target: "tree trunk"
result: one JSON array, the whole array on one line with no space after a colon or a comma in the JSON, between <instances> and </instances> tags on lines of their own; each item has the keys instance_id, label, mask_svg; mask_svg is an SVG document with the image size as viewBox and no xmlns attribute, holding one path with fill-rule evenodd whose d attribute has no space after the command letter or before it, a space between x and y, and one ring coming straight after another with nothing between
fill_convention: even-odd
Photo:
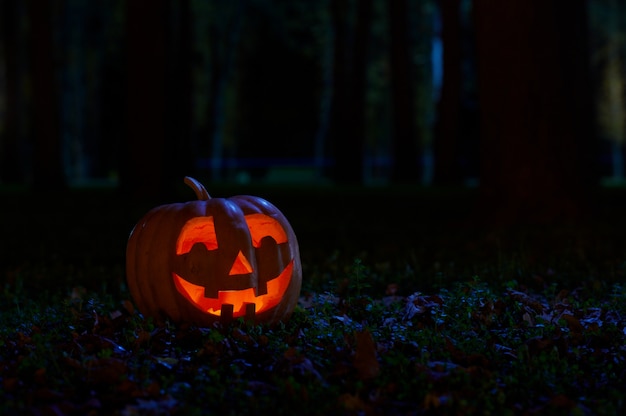
<instances>
[{"instance_id":1,"label":"tree trunk","mask_svg":"<svg viewBox=\"0 0 626 416\"><path fill-rule=\"evenodd\" d=\"M167 47L167 55L166 100L165 137L167 174L165 178L166 190L175 190L185 176L195 176L195 162L192 141L193 114L192 101L192 26L190 6L190 0L169 0L169 17Z\"/></svg>"},{"instance_id":2,"label":"tree trunk","mask_svg":"<svg viewBox=\"0 0 626 416\"><path fill-rule=\"evenodd\" d=\"M329 137L331 145L334 146L335 164L332 177L339 183L357 184L362 182L363 174L363 163L365 132L365 78L367 62L367 48L369 37L372 4L372 0L362 0L357 2L356 21L353 34L350 23L350 2L346 0L331 1L331 12L335 35L335 41L333 62L334 66L333 74L334 88L331 106L331 116Z\"/></svg>"},{"instance_id":3,"label":"tree trunk","mask_svg":"<svg viewBox=\"0 0 626 416\"><path fill-rule=\"evenodd\" d=\"M321 73L319 86L320 90L319 107L319 123L315 134L314 143L314 164L317 178L321 180L324 176L324 172L327 160L326 159L325 150L328 146L328 138L331 116L331 108L333 93L333 62L334 46L333 31L331 22L327 19L325 27L330 39L321 52L320 63L320 69Z\"/></svg>"},{"instance_id":4,"label":"tree trunk","mask_svg":"<svg viewBox=\"0 0 626 416\"><path fill-rule=\"evenodd\" d=\"M30 39L32 91L34 150L33 184L35 188L43 190L58 190L65 188L65 179L62 161L59 110L59 95L56 74L57 69L53 55L54 49L53 14L53 2L49 0L42 1L31 1L27 4L31 30Z\"/></svg>"},{"instance_id":5,"label":"tree trunk","mask_svg":"<svg viewBox=\"0 0 626 416\"><path fill-rule=\"evenodd\" d=\"M435 169L434 180L437 185L459 184L462 178L460 173L459 164L460 115L461 109L462 82L461 36L460 7L460 0L439 0L441 13L443 52L443 79L440 99L437 105L437 117L435 127L434 152L435 156Z\"/></svg>"},{"instance_id":6,"label":"tree trunk","mask_svg":"<svg viewBox=\"0 0 626 416\"><path fill-rule=\"evenodd\" d=\"M237 52L239 47L246 5L245 0L238 0L229 3L229 7L221 8L219 13L214 16L209 26L210 58L210 78L208 128L211 143L210 148L210 171L211 179L215 181L222 181L225 168L223 161L225 150L224 138L227 112L227 92L235 71Z\"/></svg>"},{"instance_id":7,"label":"tree trunk","mask_svg":"<svg viewBox=\"0 0 626 416\"><path fill-rule=\"evenodd\" d=\"M409 183L416 184L419 180L419 173L416 131L416 117L414 99L413 82L410 71L410 46L408 33L407 0L394 0L388 2L389 21L391 45L391 79L392 101L392 130L393 154L392 181L396 183Z\"/></svg>"},{"instance_id":8,"label":"tree trunk","mask_svg":"<svg viewBox=\"0 0 626 416\"><path fill-rule=\"evenodd\" d=\"M166 56L165 46L166 37L167 9L165 0L134 0L127 3L127 134L125 151L120 172L120 186L123 193L134 197L152 199L160 198L164 192L165 170L167 163L165 152L165 119L166 115L165 102Z\"/></svg>"},{"instance_id":9,"label":"tree trunk","mask_svg":"<svg viewBox=\"0 0 626 416\"><path fill-rule=\"evenodd\" d=\"M17 0L5 0L0 3L0 25L4 55L0 64L6 67L6 111L4 117L4 130L0 142L0 182L18 183L23 181L23 169L19 164L25 162L20 158L19 139L19 99L19 84L18 33L18 7Z\"/></svg>"},{"instance_id":10,"label":"tree trunk","mask_svg":"<svg viewBox=\"0 0 626 416\"><path fill-rule=\"evenodd\" d=\"M523 0L503 2L499 0L475 0L475 9L481 140L481 165L479 214L500 224L529 223L547 223L559 220L577 220L587 212L593 176L591 169L592 117L586 43L586 2L579 0L565 3L552 0Z\"/></svg>"}]
</instances>

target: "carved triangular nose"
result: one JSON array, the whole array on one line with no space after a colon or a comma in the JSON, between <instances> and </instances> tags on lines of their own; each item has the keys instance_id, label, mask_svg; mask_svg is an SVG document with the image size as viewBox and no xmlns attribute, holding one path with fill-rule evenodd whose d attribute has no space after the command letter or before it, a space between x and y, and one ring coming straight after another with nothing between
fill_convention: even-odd
<instances>
[{"instance_id":1,"label":"carved triangular nose","mask_svg":"<svg viewBox=\"0 0 626 416\"><path fill-rule=\"evenodd\" d=\"M249 262L240 250L237 256L229 273L229 275L236 275L247 274L252 273L253 270Z\"/></svg>"}]
</instances>

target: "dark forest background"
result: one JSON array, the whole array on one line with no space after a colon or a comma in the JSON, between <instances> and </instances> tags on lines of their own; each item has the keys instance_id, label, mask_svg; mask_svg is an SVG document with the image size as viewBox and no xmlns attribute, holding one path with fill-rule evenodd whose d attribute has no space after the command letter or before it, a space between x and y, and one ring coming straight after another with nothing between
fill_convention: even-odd
<instances>
[{"instance_id":1,"label":"dark forest background","mask_svg":"<svg viewBox=\"0 0 626 416\"><path fill-rule=\"evenodd\" d=\"M209 183L285 183L301 185L344 185L478 188L482 207L497 206L502 220L576 218L587 211L594 188L624 183L625 86L624 75L626 12L619 0L423 0L230 0L38 0L0 0L0 186L51 190L101 186L114 187L128 197L157 198L180 184L183 175L195 176Z\"/></svg>"}]
</instances>

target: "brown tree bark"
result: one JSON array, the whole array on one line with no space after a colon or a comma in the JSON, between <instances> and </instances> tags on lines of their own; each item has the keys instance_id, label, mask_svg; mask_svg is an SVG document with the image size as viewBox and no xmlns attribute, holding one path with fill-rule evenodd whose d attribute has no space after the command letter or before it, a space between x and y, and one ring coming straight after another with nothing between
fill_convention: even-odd
<instances>
[{"instance_id":1,"label":"brown tree bark","mask_svg":"<svg viewBox=\"0 0 626 416\"><path fill-rule=\"evenodd\" d=\"M221 9L219 14L215 15L209 23L209 49L211 66L209 75L208 124L207 130L210 137L209 151L210 159L210 176L213 181L222 181L225 170L223 163L223 158L225 154L225 136L227 89L233 78L240 42L246 6L243 0L233 1L229 2L228 6Z\"/></svg>"},{"instance_id":2,"label":"brown tree bark","mask_svg":"<svg viewBox=\"0 0 626 416\"><path fill-rule=\"evenodd\" d=\"M19 104L18 100L19 88L18 39L18 19L17 0L5 0L0 2L0 26L4 55L0 64L5 66L6 76L6 111L4 117L4 130L0 142L0 182L17 183L24 181L22 175L23 171L19 163L24 161L19 158L19 123L18 112Z\"/></svg>"},{"instance_id":3,"label":"brown tree bark","mask_svg":"<svg viewBox=\"0 0 626 416\"><path fill-rule=\"evenodd\" d=\"M166 94L166 44L167 4L165 0L134 0L127 2L126 26L127 30L127 135L123 152L120 173L120 188L125 195L143 199L155 199L161 197L164 191L165 169L167 161L165 151L166 131L165 124L166 110L165 106Z\"/></svg>"},{"instance_id":4,"label":"brown tree bark","mask_svg":"<svg viewBox=\"0 0 626 416\"><path fill-rule=\"evenodd\" d=\"M56 76L56 66L54 58L53 4L51 0L28 2L28 15L31 29L30 38L32 92L34 152L33 184L35 188L45 190L58 190L65 187L65 178L62 161L62 150L60 128L59 101L59 94Z\"/></svg>"},{"instance_id":5,"label":"brown tree bark","mask_svg":"<svg viewBox=\"0 0 626 416\"><path fill-rule=\"evenodd\" d=\"M562 220L578 220L588 213L593 176L591 167L592 147L592 118L586 43L586 2L582 0L563 2L555 0L476 0L474 4L475 15L481 142L481 170L478 214L498 224L547 223Z\"/></svg>"},{"instance_id":6,"label":"brown tree bark","mask_svg":"<svg viewBox=\"0 0 626 416\"><path fill-rule=\"evenodd\" d=\"M461 180L459 165L459 145L461 118L462 73L461 34L460 9L460 0L439 0L441 13L443 52L443 78L440 99L437 105L437 118L435 128L434 150L435 158L435 167L434 180L437 185L459 184Z\"/></svg>"},{"instance_id":7,"label":"brown tree bark","mask_svg":"<svg viewBox=\"0 0 626 416\"><path fill-rule=\"evenodd\" d=\"M392 181L396 183L417 183L419 179L418 152L416 133L416 118L414 100L413 82L410 71L410 50L407 15L408 9L406 0L395 0L387 2L389 17L390 38L391 46L391 79L392 101L392 130L393 154Z\"/></svg>"},{"instance_id":8,"label":"brown tree bark","mask_svg":"<svg viewBox=\"0 0 626 416\"><path fill-rule=\"evenodd\" d=\"M167 115L165 119L165 147L167 172L164 178L166 189L172 190L179 186L184 176L195 176L195 162L194 157L197 153L193 151L192 136L193 132L192 81L192 72L193 20L191 15L190 0L169 0L169 19L167 35L166 84L166 98L165 110Z\"/></svg>"},{"instance_id":9,"label":"brown tree bark","mask_svg":"<svg viewBox=\"0 0 626 416\"><path fill-rule=\"evenodd\" d=\"M330 144L334 147L335 163L333 178L340 183L361 183L363 175L363 159L365 135L365 78L367 62L366 55L369 35L372 6L372 0L364 0L357 2L356 20L354 33L351 32L349 10L349 1L343 0L331 1L333 23L335 36L333 68L333 96L331 104L331 114L329 138Z\"/></svg>"}]
</instances>

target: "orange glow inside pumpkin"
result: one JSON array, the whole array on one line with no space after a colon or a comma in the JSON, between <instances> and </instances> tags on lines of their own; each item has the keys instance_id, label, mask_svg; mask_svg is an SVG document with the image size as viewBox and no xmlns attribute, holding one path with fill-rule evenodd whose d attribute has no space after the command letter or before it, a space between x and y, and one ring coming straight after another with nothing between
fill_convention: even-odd
<instances>
[{"instance_id":1,"label":"orange glow inside pumpkin","mask_svg":"<svg viewBox=\"0 0 626 416\"><path fill-rule=\"evenodd\" d=\"M186 222L177 240L176 249L176 255L184 254L190 251L194 244L201 243L205 245L208 250L212 250L217 249L218 246L213 217L195 217Z\"/></svg>"},{"instance_id":2,"label":"orange glow inside pumpkin","mask_svg":"<svg viewBox=\"0 0 626 416\"><path fill-rule=\"evenodd\" d=\"M214 220L212 216L196 217L189 220L185 223L178 237L176 247L176 255L184 254L189 252L195 243L203 243L209 251L219 248L214 224ZM249 228L253 246L260 247L262 238L267 236L271 237L279 244L287 242L287 236L284 230L278 221L264 214L251 214L244 217Z\"/></svg>"},{"instance_id":3,"label":"orange glow inside pumpkin","mask_svg":"<svg viewBox=\"0 0 626 416\"><path fill-rule=\"evenodd\" d=\"M249 262L241 251L239 251L238 255L228 275L232 275L245 274L252 273L253 269Z\"/></svg>"},{"instance_id":4,"label":"orange glow inside pumpkin","mask_svg":"<svg viewBox=\"0 0 626 416\"><path fill-rule=\"evenodd\" d=\"M256 307L256 314L270 309L278 305L290 283L293 267L293 259L279 275L279 276L267 282L267 289L268 293L266 295L256 296L254 288L236 291L218 291L218 298L206 298L204 295L204 287L192 284L174 273L174 281L177 288L186 298L202 311L217 316L221 316L221 309L223 304L233 304L233 318L245 316L245 308L247 303L254 303Z\"/></svg>"},{"instance_id":5,"label":"orange glow inside pumpkin","mask_svg":"<svg viewBox=\"0 0 626 416\"><path fill-rule=\"evenodd\" d=\"M246 312L246 304L255 304L255 312L259 313L277 306L281 301L290 283L293 269L293 258L279 275L267 282L267 294L255 297L255 288L249 288L242 290L230 290L218 291L218 298L205 298L205 288L187 281L173 272L175 286L180 293L195 306L202 311L220 317L222 305L227 304L233 305L233 318L245 316ZM208 250L218 249L218 243L213 216L191 218L187 221L182 228L176 244L176 254L181 255L189 252L195 243L203 243ZM262 238L269 236L275 240L278 245L288 241L286 232L277 220L264 214L250 214L244 216L250 232L252 245L256 248L260 247ZM240 250L228 275L247 274L253 272L252 266Z\"/></svg>"}]
</instances>

